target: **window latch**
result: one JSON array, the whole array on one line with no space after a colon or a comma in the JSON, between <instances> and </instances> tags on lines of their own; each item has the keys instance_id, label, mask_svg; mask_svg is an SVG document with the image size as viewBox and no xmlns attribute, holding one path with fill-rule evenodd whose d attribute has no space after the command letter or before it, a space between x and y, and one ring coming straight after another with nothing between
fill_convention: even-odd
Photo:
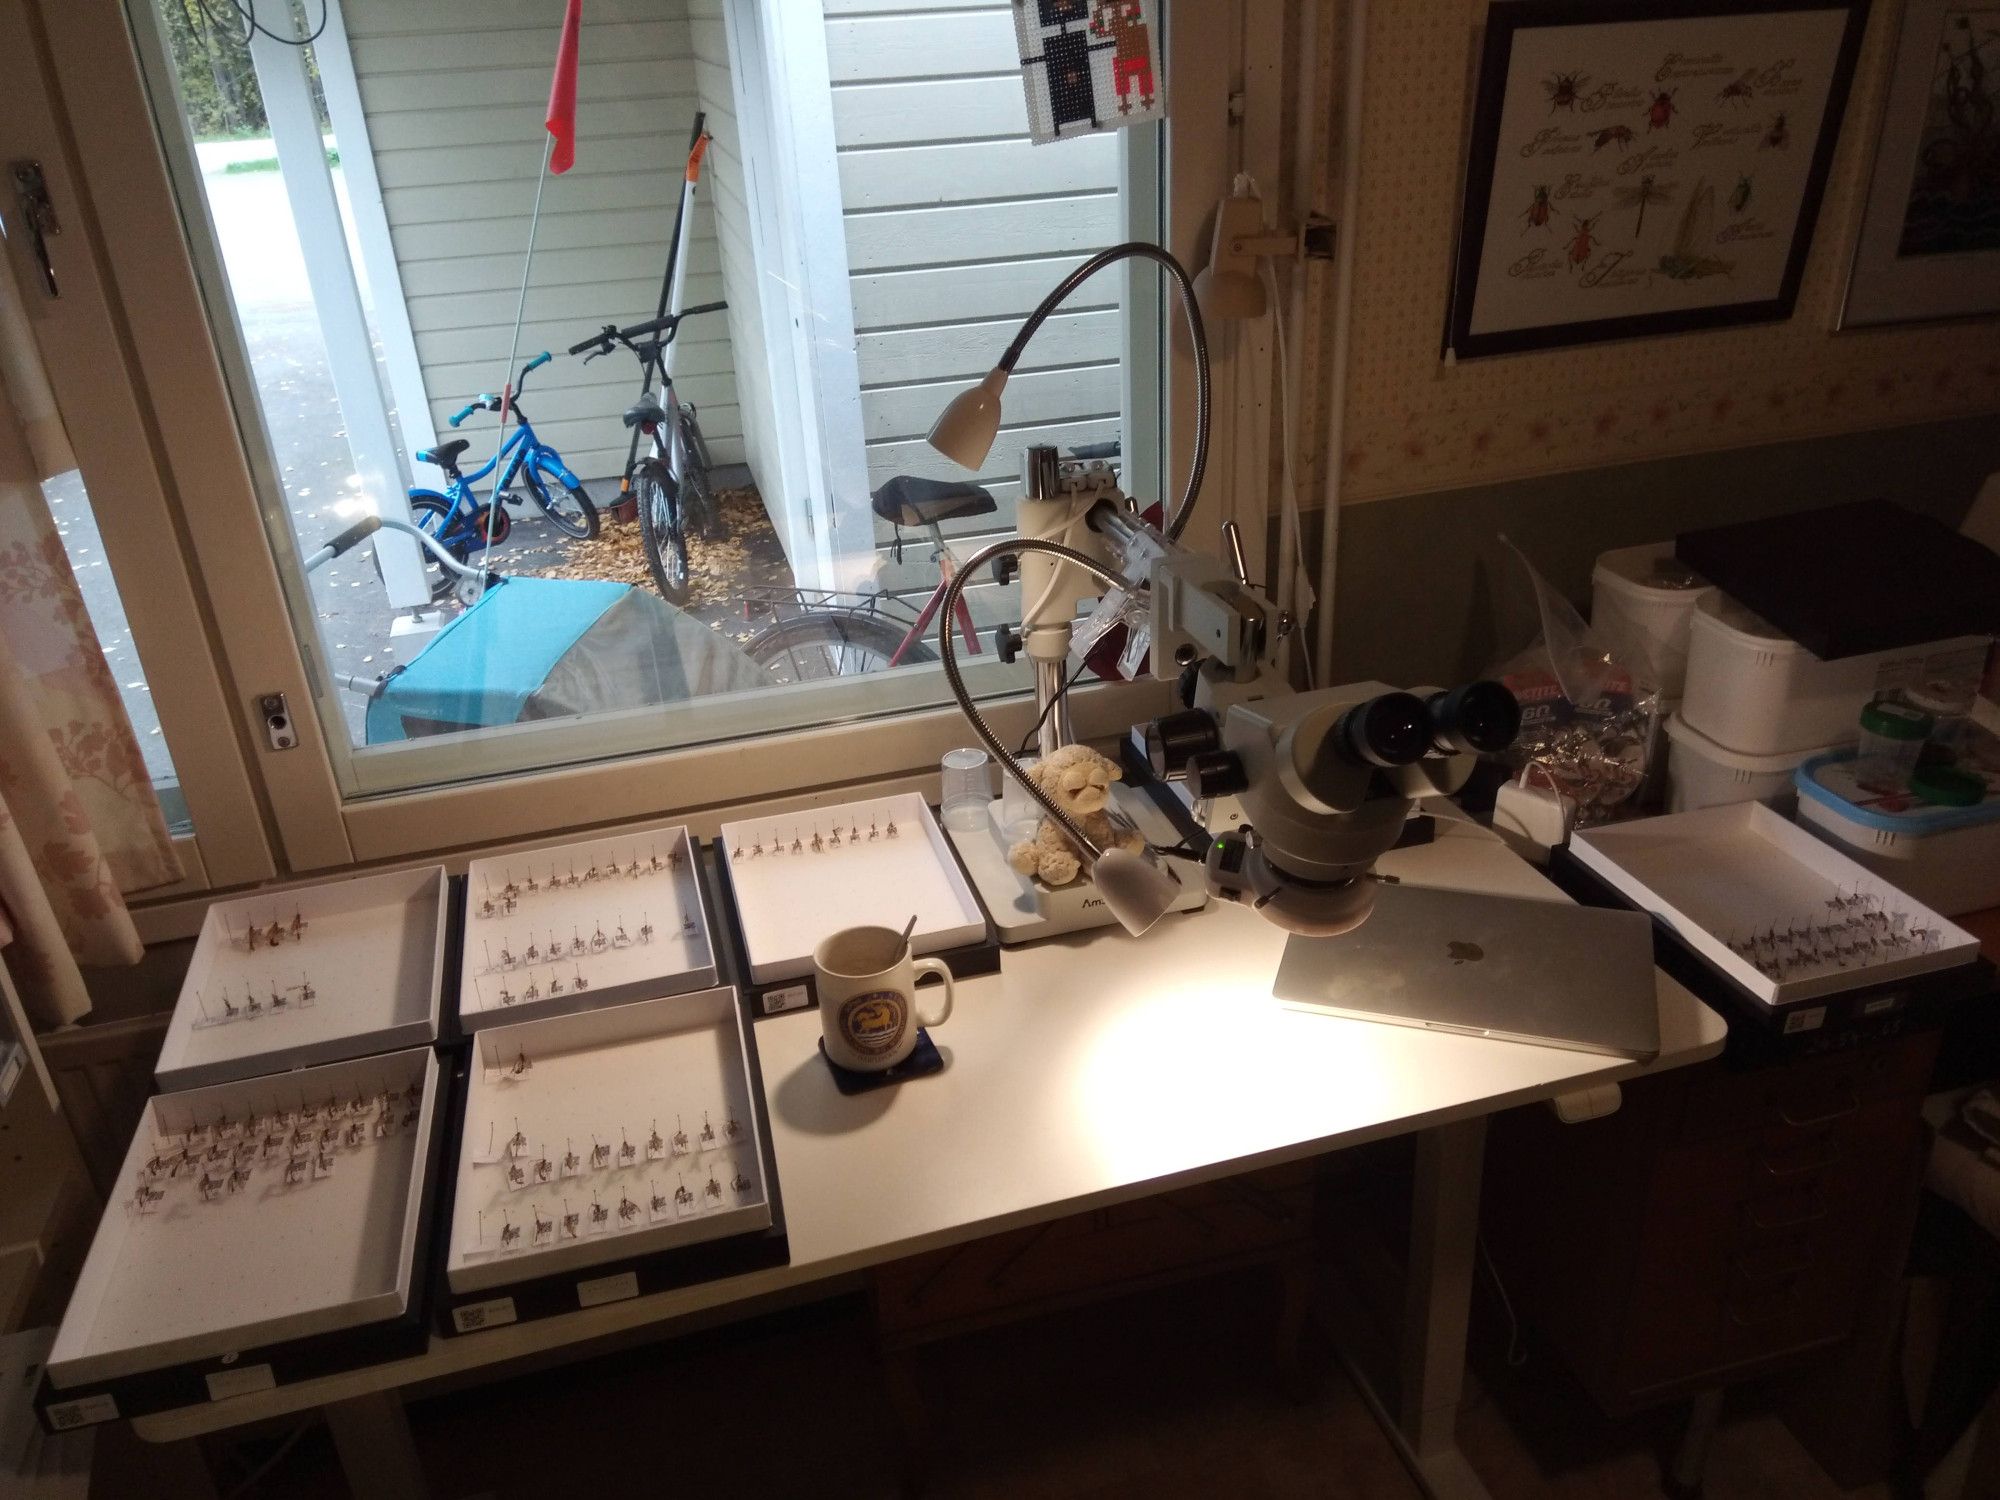
<instances>
[{"instance_id":1,"label":"window latch","mask_svg":"<svg viewBox=\"0 0 2000 1500\"><path fill-rule=\"evenodd\" d=\"M41 164L37 161L16 161L12 166L13 181L22 212L22 222L28 235L40 271L44 294L52 300L60 295L54 266L47 239L61 232L61 226L52 201Z\"/></svg>"}]
</instances>

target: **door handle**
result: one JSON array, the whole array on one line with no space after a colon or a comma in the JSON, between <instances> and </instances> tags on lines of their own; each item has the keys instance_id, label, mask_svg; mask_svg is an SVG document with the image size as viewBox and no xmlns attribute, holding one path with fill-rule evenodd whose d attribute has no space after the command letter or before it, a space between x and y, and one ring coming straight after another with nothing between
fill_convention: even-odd
<instances>
[{"instance_id":1,"label":"door handle","mask_svg":"<svg viewBox=\"0 0 2000 1500\"><path fill-rule=\"evenodd\" d=\"M40 273L44 294L51 299L59 298L60 292L47 238L61 233L61 226L51 198L41 164L37 161L27 160L14 162L11 168L15 191L21 210L21 222L26 231Z\"/></svg>"}]
</instances>

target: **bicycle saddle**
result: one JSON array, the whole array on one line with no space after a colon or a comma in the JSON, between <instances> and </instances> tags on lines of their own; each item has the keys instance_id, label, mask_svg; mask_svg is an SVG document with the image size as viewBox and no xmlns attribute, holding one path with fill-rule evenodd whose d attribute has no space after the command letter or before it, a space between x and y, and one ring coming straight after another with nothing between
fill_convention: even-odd
<instances>
[{"instance_id":1,"label":"bicycle saddle","mask_svg":"<svg viewBox=\"0 0 2000 1500\"><path fill-rule=\"evenodd\" d=\"M471 447L469 439L454 439L417 452L414 456L418 462L432 464L447 470L454 467L458 458Z\"/></svg>"},{"instance_id":2,"label":"bicycle saddle","mask_svg":"<svg viewBox=\"0 0 2000 1500\"><path fill-rule=\"evenodd\" d=\"M874 512L883 519L902 526L921 527L959 517L994 513L998 504L986 488L960 481L940 481L904 475L892 478L874 491L871 498Z\"/></svg>"},{"instance_id":3,"label":"bicycle saddle","mask_svg":"<svg viewBox=\"0 0 2000 1500\"><path fill-rule=\"evenodd\" d=\"M667 413L657 397L651 392L647 392L623 414L623 422L628 429L640 427L649 423L656 425L663 424L667 419Z\"/></svg>"}]
</instances>

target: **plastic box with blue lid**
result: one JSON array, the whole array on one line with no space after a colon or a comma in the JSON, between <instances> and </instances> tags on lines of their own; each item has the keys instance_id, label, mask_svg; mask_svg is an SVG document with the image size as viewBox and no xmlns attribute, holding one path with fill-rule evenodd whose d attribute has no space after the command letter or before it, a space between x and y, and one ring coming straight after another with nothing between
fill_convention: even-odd
<instances>
[{"instance_id":1,"label":"plastic box with blue lid","mask_svg":"<svg viewBox=\"0 0 2000 1500\"><path fill-rule=\"evenodd\" d=\"M1965 769L1956 773L1969 794L1976 792L1973 781L1984 781L1985 789L1979 800L1961 805L1938 804L1905 791L1883 792L1863 785L1856 775L1857 760L1852 752L1837 752L1808 759L1793 775L1798 793L1798 821L1849 852L1856 862L1943 915L1952 916L2000 905L2000 774Z\"/></svg>"}]
</instances>

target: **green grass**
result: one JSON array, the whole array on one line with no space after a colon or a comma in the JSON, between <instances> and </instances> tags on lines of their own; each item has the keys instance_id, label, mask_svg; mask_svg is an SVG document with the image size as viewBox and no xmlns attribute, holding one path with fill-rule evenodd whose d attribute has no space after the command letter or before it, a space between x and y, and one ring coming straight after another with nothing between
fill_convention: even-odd
<instances>
[{"instance_id":1,"label":"green grass","mask_svg":"<svg viewBox=\"0 0 2000 1500\"><path fill-rule=\"evenodd\" d=\"M228 175L277 171L279 167L278 158L270 157L232 162L225 165L222 171ZM327 150L326 157L329 167L340 165L341 158L338 149Z\"/></svg>"}]
</instances>

